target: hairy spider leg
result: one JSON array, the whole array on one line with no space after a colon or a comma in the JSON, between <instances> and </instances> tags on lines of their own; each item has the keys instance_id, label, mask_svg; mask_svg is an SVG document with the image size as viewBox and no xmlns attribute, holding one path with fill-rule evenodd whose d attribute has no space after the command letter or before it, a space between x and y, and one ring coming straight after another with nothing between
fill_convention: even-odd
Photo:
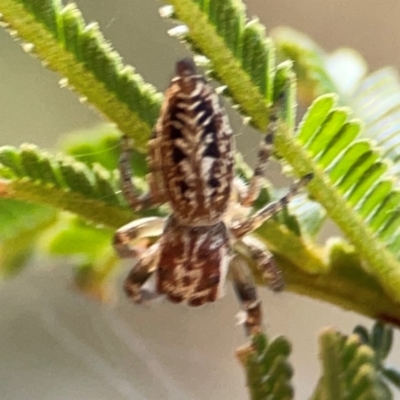
<instances>
[{"instance_id":1,"label":"hairy spider leg","mask_svg":"<svg viewBox=\"0 0 400 400\"><path fill-rule=\"evenodd\" d=\"M251 207L259 195L262 187L263 180L267 167L268 162L273 150L273 144L275 135L278 128L279 115L279 111L282 106L282 103L284 96L281 97L270 109L269 121L266 132L263 139L260 144L253 175L249 183L246 194L241 197L240 201L243 206Z\"/></svg>"},{"instance_id":2,"label":"hairy spider leg","mask_svg":"<svg viewBox=\"0 0 400 400\"><path fill-rule=\"evenodd\" d=\"M160 246L159 242L157 242L150 246L141 256L139 260L131 270L124 283L124 290L127 296L135 303L141 303L144 301L148 301L160 296L157 290L155 280L150 280L155 272L156 272L160 255Z\"/></svg>"},{"instance_id":3,"label":"hairy spider leg","mask_svg":"<svg viewBox=\"0 0 400 400\"><path fill-rule=\"evenodd\" d=\"M273 291L282 291L284 287L284 282L281 271L276 264L273 256L262 242L253 237L242 237L242 236L255 229L262 223L284 207L303 185L311 179L311 175L304 177L295 185L290 190L288 194L276 202L269 204L258 212L251 216L249 220L234 226L232 230L237 238L242 238L237 243L235 247L242 246L252 259L254 259L265 280ZM262 188L263 178L266 172L268 162L273 150L273 144L275 135L279 126L279 114L286 99L286 91L284 87L280 93L279 97L270 109L269 123L267 127L266 134L261 142L253 175L245 192L242 188L238 188L239 198L240 203L246 207L251 207L258 197Z\"/></svg>"},{"instance_id":4,"label":"hairy spider leg","mask_svg":"<svg viewBox=\"0 0 400 400\"><path fill-rule=\"evenodd\" d=\"M239 314L239 323L243 324L247 335L251 335L261 331L262 321L262 313L261 300L258 298L257 291L254 281L247 263L238 255L234 255L230 262L229 272L232 279L235 292L243 310L243 315Z\"/></svg>"},{"instance_id":5,"label":"hairy spider leg","mask_svg":"<svg viewBox=\"0 0 400 400\"><path fill-rule=\"evenodd\" d=\"M237 241L234 247L241 250L240 253L246 254L255 261L257 267L263 278L271 289L275 292L283 291L284 287L284 281L281 270L276 264L274 257L265 244L254 236L244 236L241 240Z\"/></svg>"},{"instance_id":6,"label":"hairy spider leg","mask_svg":"<svg viewBox=\"0 0 400 400\"><path fill-rule=\"evenodd\" d=\"M165 219L158 217L148 217L132 221L118 229L115 233L113 239L113 247L120 258L134 258L139 257L144 253L137 247L135 247L135 241L137 242L141 239L149 237L159 237L163 232L165 221Z\"/></svg>"},{"instance_id":7,"label":"hairy spider leg","mask_svg":"<svg viewBox=\"0 0 400 400\"><path fill-rule=\"evenodd\" d=\"M134 266L125 280L124 287L125 292L135 303L140 303L144 300L149 300L158 296L154 281L150 284L149 280L157 268L160 252L160 248L159 241L147 248L147 242L145 246L134 246L142 239L149 237L157 237L161 235L163 231L165 223L165 219L158 217L148 217L133 221L116 230L113 240L113 247L120 258L138 258L138 262Z\"/></svg>"},{"instance_id":8,"label":"hairy spider leg","mask_svg":"<svg viewBox=\"0 0 400 400\"><path fill-rule=\"evenodd\" d=\"M134 211L138 211L149 207L152 205L152 201L150 192L140 195L138 193L132 182L132 171L130 163L131 159L132 152L131 139L126 135L121 136L121 152L118 164L120 173L121 181L121 189L123 195L130 207Z\"/></svg>"},{"instance_id":9,"label":"hairy spider leg","mask_svg":"<svg viewBox=\"0 0 400 400\"><path fill-rule=\"evenodd\" d=\"M235 237L239 239L248 233L257 229L259 226L278 212L282 210L299 191L302 188L307 184L308 184L313 177L313 173L311 173L304 176L298 181L292 185L287 194L276 201L270 203L265 206L259 210L255 213L249 216L246 220L242 221L238 221L234 223L231 227L231 231Z\"/></svg>"}]
</instances>

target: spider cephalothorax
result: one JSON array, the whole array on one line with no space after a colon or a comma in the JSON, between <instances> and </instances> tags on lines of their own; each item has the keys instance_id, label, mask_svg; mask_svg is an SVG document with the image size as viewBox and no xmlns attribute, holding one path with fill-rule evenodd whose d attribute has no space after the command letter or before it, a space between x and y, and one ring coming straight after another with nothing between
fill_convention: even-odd
<instances>
[{"instance_id":1,"label":"spider cephalothorax","mask_svg":"<svg viewBox=\"0 0 400 400\"><path fill-rule=\"evenodd\" d=\"M261 181L270 153L277 124L276 112L270 114L270 123L260 149L254 175L248 187L238 186L234 176L234 148L232 131L216 94L201 75L197 74L195 66L191 59L183 59L176 64L176 74L166 92L160 115L149 144L148 164L150 171L148 176L149 192L142 196L137 195L132 183L129 161L130 150L129 139L123 136L120 163L123 194L134 211L168 202L172 214L166 219L154 217L137 220L119 229L114 236L114 246L120 257L138 257L139 261L133 268L125 282L125 291L136 303L163 293L171 302L185 302L194 307L215 300L222 295L228 269L230 269L236 291L246 313L245 325L248 332L258 329L261 324L260 305L253 282L243 259L234 253L233 246L238 240L255 260L274 290L282 290L283 284L280 271L276 268L272 256L260 241L253 237L245 237L283 207L311 177L306 175L281 199L267 205L255 213L230 213L230 209L249 208L260 193ZM140 252L134 245L135 240L146 236L161 236L147 250Z\"/></svg>"}]
</instances>

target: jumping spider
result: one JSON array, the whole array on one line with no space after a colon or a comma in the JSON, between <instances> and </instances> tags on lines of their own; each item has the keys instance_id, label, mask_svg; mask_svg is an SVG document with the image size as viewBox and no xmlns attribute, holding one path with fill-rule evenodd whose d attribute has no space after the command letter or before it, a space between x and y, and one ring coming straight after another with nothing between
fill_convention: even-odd
<instances>
[{"instance_id":1,"label":"jumping spider","mask_svg":"<svg viewBox=\"0 0 400 400\"><path fill-rule=\"evenodd\" d=\"M136 303L163 294L174 303L186 302L192 306L199 306L207 302L212 302L222 295L227 273L229 268L233 281L235 290L245 313L244 324L248 335L261 327L261 305L246 262L234 250L234 244L239 242L254 259L273 290L278 291L283 289L283 281L280 270L276 266L272 256L262 242L251 236L246 236L281 209L311 179L311 175L304 176L290 190L287 195L253 213L249 212L260 191L262 178L270 155L274 136L278 124L277 107L272 108L267 132L261 144L253 177L247 187L240 185L234 176L234 152L233 135L224 111L220 106L218 97L202 76L197 73L192 59L184 59L176 63L176 74L166 92L160 115L149 144L148 164L150 171L148 176L149 192L141 196L137 194L131 179L130 158L131 149L128 137L122 136L122 150L119 163L123 195L132 209L136 211L167 202L172 210L168 218L153 217L136 220L122 227L115 233L113 246L121 258L140 258L125 280L125 292ZM141 252L134 244L139 238L160 236L159 240Z\"/></svg>"}]
</instances>

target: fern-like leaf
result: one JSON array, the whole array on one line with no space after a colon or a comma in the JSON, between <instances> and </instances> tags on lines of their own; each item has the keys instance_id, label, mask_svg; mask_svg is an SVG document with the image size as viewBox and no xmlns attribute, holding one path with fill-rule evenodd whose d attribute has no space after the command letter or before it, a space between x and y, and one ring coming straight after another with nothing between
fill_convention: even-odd
<instances>
[{"instance_id":1,"label":"fern-like leaf","mask_svg":"<svg viewBox=\"0 0 400 400\"><path fill-rule=\"evenodd\" d=\"M92 169L68 156L53 156L45 152L41 152L34 145L22 145L20 149L7 146L0 148L0 163L3 167L2 174L6 179L2 181L4 196L51 206L76 213L94 222L108 225L113 227L122 225L132 218L131 214L122 207L124 203L121 197L117 194L119 186L117 178L111 173L98 164Z\"/></svg>"},{"instance_id":2,"label":"fern-like leaf","mask_svg":"<svg viewBox=\"0 0 400 400\"><path fill-rule=\"evenodd\" d=\"M159 112L161 97L156 92L152 86L143 84L142 78L130 67L124 65L120 57L105 40L99 30L97 24L86 25L80 12L74 3L63 6L59 0L32 1L26 0L0 0L0 11L5 26L14 32L18 33L19 38L25 42L24 49L32 53L45 62L47 67L60 73L64 78L60 84L69 86L111 120L116 123L119 129L134 138L136 148L143 151L146 147L146 143Z\"/></svg>"},{"instance_id":3,"label":"fern-like leaf","mask_svg":"<svg viewBox=\"0 0 400 400\"><path fill-rule=\"evenodd\" d=\"M248 386L251 400L288 400L293 398L294 392L291 380L293 374L293 370L288 360L291 350L291 345L283 336L275 338L270 344L265 334L260 334L253 336L251 345L242 348L237 350L237 355L239 359L246 371Z\"/></svg>"},{"instance_id":4,"label":"fern-like leaf","mask_svg":"<svg viewBox=\"0 0 400 400\"><path fill-rule=\"evenodd\" d=\"M389 387L387 383L391 384L400 389L400 370L385 365L385 361L389 354L392 348L394 331L391 326L380 322L376 322L370 332L363 326L358 326L354 329L354 333L358 335L362 343L369 346L374 350L375 356L375 365L380 374L380 381L381 387L386 389L386 391L390 391Z\"/></svg>"},{"instance_id":5,"label":"fern-like leaf","mask_svg":"<svg viewBox=\"0 0 400 400\"><path fill-rule=\"evenodd\" d=\"M377 399L388 400L392 399L391 391L382 385L379 371L376 366L375 361L375 357L373 349L366 345L361 343L358 335L354 334L347 337L343 335L331 328L323 330L320 336L320 356L323 368L323 375L312 397L312 400L320 400L341 399L345 400L360 399L368 399L373 400Z\"/></svg>"},{"instance_id":6,"label":"fern-like leaf","mask_svg":"<svg viewBox=\"0 0 400 400\"><path fill-rule=\"evenodd\" d=\"M400 255L400 232L398 228L400 220L397 210L397 206L399 198L399 174L400 168L398 162L400 158L399 147L400 133L398 127L400 123L400 115L398 111L400 103L400 82L397 72L390 68L384 68L367 76L360 56L353 52L350 56L348 51L337 51L330 55L318 50L316 45L310 40L301 35L294 36L291 30L281 28L275 33L281 53L293 55L304 54L302 58L297 58L295 65L296 70L308 71L308 76L314 76L314 85L321 93L327 88L320 76L314 72L323 69L332 71L329 77L331 83L330 88L342 95L342 102L351 106L354 111L354 115L363 120L364 128L361 135L374 141L381 151L380 157L384 162L380 160L368 169L361 178L368 193L359 209L361 216L367 220L371 228L398 259ZM329 65L337 66L345 63L348 70L358 71L353 74L355 78L351 85L344 83L343 75L333 74L334 69L328 69ZM362 188L352 196L356 202L362 194ZM304 85L310 83L310 79L304 78ZM306 41L308 45L309 52L304 51ZM376 179L379 175L383 179Z\"/></svg>"},{"instance_id":7,"label":"fern-like leaf","mask_svg":"<svg viewBox=\"0 0 400 400\"><path fill-rule=\"evenodd\" d=\"M357 140L353 145L351 135L338 133L334 148L343 141L348 148L346 153L336 153L349 158L352 165L352 172L343 178L340 184L349 202L366 222L372 232L393 255L398 260L400 256L400 241L398 205L399 189L398 143L400 136L397 128L400 122L400 115L398 111L400 92L400 82L397 74L391 69L382 69L366 77L361 58L354 51L350 56L348 51L341 50L329 55L320 50L311 40L301 35L295 36L292 30L282 28L275 33L280 51L284 54L294 56L296 60L295 67L296 71L307 71L302 74L304 85L312 83L318 92L333 90L342 95L342 102L352 107L356 116L363 120L364 129L359 134L372 140L379 146L380 152L375 151L371 152L371 146L367 141ZM351 85L343 83L343 78L337 74L323 77L316 71L329 70L328 66L346 63L348 70L354 71L354 81ZM383 281L398 280L396 270L384 277L389 268L384 268L378 273ZM327 153L319 158L324 168L334 159ZM350 188L353 177L360 179L360 183ZM323 135L314 135L314 143L318 142ZM354 144L358 145L359 154L354 154ZM326 85L327 78L331 84ZM328 160L323 162L324 157Z\"/></svg>"},{"instance_id":8,"label":"fern-like leaf","mask_svg":"<svg viewBox=\"0 0 400 400\"><path fill-rule=\"evenodd\" d=\"M391 241L390 237L397 220L396 206L398 195L391 183L392 178L384 176L388 166L379 151L366 141L359 141L360 124L349 119L350 110L336 108L336 97L327 95L316 100L300 125L297 135L291 135L290 124L282 125L274 146L290 165L299 177L312 171L316 176L309 186L309 191L317 201L323 205L329 215L339 226L356 247L361 257L368 261L369 271L377 277L383 286L394 299L400 300L400 266L397 259L400 243ZM191 43L195 43L195 50L200 51L212 60L212 64L215 74L229 86L229 92L251 118L257 127L264 128L269 105L273 98L268 98L267 93L278 94L278 88L282 83L282 77L276 67L276 74L267 82L273 82L277 86L266 92L264 86L258 87L261 78L271 73L270 65L263 70L255 69L249 71L242 62L241 54L252 54L254 65L267 65L263 61L267 55L271 60L273 48L261 29L252 30L253 38L251 44L244 41L245 27L254 23L244 24L245 19L242 7L238 7L238 2L230 0L221 1L218 16L208 2L188 1L169 1L174 5L176 17L183 21L189 27L188 34ZM236 14L235 20L242 21L231 34L237 35L242 51L232 51L228 36L223 28L228 15L233 12ZM252 109L246 103L246 95L257 90L259 95L252 97ZM284 80L292 81L290 69L285 69ZM286 112L292 108L289 101L286 106ZM263 119L259 113L263 113ZM383 195L384 201L380 201Z\"/></svg>"},{"instance_id":9,"label":"fern-like leaf","mask_svg":"<svg viewBox=\"0 0 400 400\"><path fill-rule=\"evenodd\" d=\"M397 299L399 298L400 278L400 270L397 259L399 252L391 237L397 215L396 211L398 195L392 184L393 179L385 174L388 168L379 151L373 148L369 141L357 138L360 128L357 122L349 120L346 110L335 108L335 98L329 95L316 99L300 125L296 139L300 145L291 145L292 137L286 130L278 140L277 145L295 169L302 171L312 168L315 172L315 179L310 185L310 191L318 201L324 205L329 214L353 242L370 265L370 271L376 275L386 289Z\"/></svg>"}]
</instances>

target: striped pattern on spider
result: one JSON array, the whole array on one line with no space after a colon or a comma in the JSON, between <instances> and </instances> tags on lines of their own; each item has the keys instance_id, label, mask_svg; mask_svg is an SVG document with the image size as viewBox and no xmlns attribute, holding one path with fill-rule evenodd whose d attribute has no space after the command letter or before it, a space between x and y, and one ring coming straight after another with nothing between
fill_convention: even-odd
<instances>
[{"instance_id":1,"label":"striped pattern on spider","mask_svg":"<svg viewBox=\"0 0 400 400\"><path fill-rule=\"evenodd\" d=\"M267 205L254 213L249 212L261 189L261 183L272 148L274 135L278 124L278 102L271 110L269 126L260 147L254 174L248 186L239 185L234 175L234 147L232 130L217 95L202 76L197 73L194 63L191 59L184 59L176 63L176 74L166 92L160 115L149 143L148 163L150 172L148 176L149 192L139 196L133 185L130 164L130 139L123 135L121 145L122 149L119 164L123 195L134 212L168 202L172 213L166 218L152 217L135 220L116 231L113 244L116 251L121 258L139 258L126 279L124 288L127 295L137 303L163 294L174 303L184 302L194 307L214 301L223 294L228 269L245 315L243 323L248 334L258 331L261 326L261 305L249 270L244 260L234 250L234 244L239 242L254 259L272 289L278 291L283 289L282 275L268 249L254 237L247 235L284 207L293 196L311 179L311 175L306 175L295 184L283 198ZM144 251L135 246L135 241L145 237L157 237L158 240Z\"/></svg>"}]
</instances>

